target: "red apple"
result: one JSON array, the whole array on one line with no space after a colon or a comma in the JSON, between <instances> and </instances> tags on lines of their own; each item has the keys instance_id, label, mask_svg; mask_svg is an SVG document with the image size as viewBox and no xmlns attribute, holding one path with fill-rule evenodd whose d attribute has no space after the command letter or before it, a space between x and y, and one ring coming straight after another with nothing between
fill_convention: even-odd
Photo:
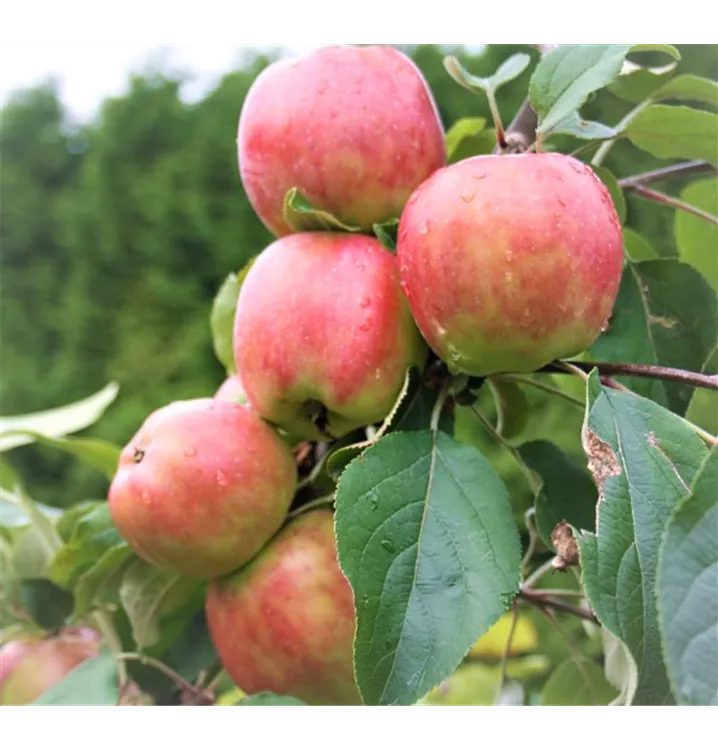
<instances>
[{"instance_id":1,"label":"red apple","mask_svg":"<svg viewBox=\"0 0 718 750\"><path fill-rule=\"evenodd\" d=\"M190 576L209 577L227 573L241 566L256 554L281 525L292 500L296 486L296 469L292 454L273 429L248 408L234 403L209 398L174 403L152 413L122 452L118 469L109 491L110 512L119 531L140 556L159 567Z\"/></svg>"},{"instance_id":2,"label":"red apple","mask_svg":"<svg viewBox=\"0 0 718 750\"><path fill-rule=\"evenodd\" d=\"M85 660L99 654L99 636L95 631L87 629L68 629L54 637L43 639L30 639L7 642L0 649L0 705L26 705L36 700L51 687L62 680L68 673Z\"/></svg>"},{"instance_id":3,"label":"red apple","mask_svg":"<svg viewBox=\"0 0 718 750\"><path fill-rule=\"evenodd\" d=\"M454 370L480 376L506 371L531 372L555 359L577 354L590 346L606 324L614 305L623 266L622 232L609 192L588 166L571 157L554 153L473 157L438 171L413 194L402 216L398 236L398 253L403 287L420 330L436 353Z\"/></svg>"},{"instance_id":4,"label":"red apple","mask_svg":"<svg viewBox=\"0 0 718 750\"><path fill-rule=\"evenodd\" d=\"M424 364L426 348L416 328L401 288L396 258L372 237L340 233L301 233L276 240L258 257L245 278L237 306L234 337L234 348L237 371L252 406L264 417L293 434L310 439L340 436L357 427L384 419L394 404L409 366Z\"/></svg>"},{"instance_id":5,"label":"red apple","mask_svg":"<svg viewBox=\"0 0 718 750\"><path fill-rule=\"evenodd\" d=\"M224 400L246 405L247 403L247 398L240 380L236 375L231 375L223 382L214 395L214 399Z\"/></svg>"},{"instance_id":6,"label":"red apple","mask_svg":"<svg viewBox=\"0 0 718 750\"><path fill-rule=\"evenodd\" d=\"M419 69L402 53L389 47L351 47L327 46L299 59L276 62L260 73L250 90L243 107L238 127L238 157L241 177L250 202L265 225L277 235L292 233L283 216L283 200L288 190L294 187L315 206L328 211L347 223L370 231L373 223L398 217L411 192L446 161L443 129L431 92Z\"/></svg>"},{"instance_id":7,"label":"red apple","mask_svg":"<svg viewBox=\"0 0 718 750\"><path fill-rule=\"evenodd\" d=\"M354 679L352 655L355 619L352 591L339 567L335 545L333 515L331 511L322 509L307 512L289 523L246 568L232 576L210 582L207 593L206 612L211 636L223 665L237 685L248 694L265 691L294 696L309 704L328 705L353 705L362 703Z\"/></svg>"}]
</instances>

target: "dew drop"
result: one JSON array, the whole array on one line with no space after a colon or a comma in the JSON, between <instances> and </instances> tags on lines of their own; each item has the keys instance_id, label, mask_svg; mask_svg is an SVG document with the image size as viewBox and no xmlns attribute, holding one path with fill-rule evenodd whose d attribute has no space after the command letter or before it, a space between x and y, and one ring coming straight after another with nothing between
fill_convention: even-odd
<instances>
[{"instance_id":1,"label":"dew drop","mask_svg":"<svg viewBox=\"0 0 718 750\"><path fill-rule=\"evenodd\" d=\"M466 188L461 191L460 196L463 202L468 204L474 200L475 195L475 191L470 188Z\"/></svg>"},{"instance_id":2,"label":"dew drop","mask_svg":"<svg viewBox=\"0 0 718 750\"><path fill-rule=\"evenodd\" d=\"M373 322L372 318L366 318L359 326L360 330L365 332L370 330L372 328Z\"/></svg>"},{"instance_id":3,"label":"dew drop","mask_svg":"<svg viewBox=\"0 0 718 750\"><path fill-rule=\"evenodd\" d=\"M151 502L151 496L149 492L145 491L144 490L141 494L141 498L143 502L148 506Z\"/></svg>"},{"instance_id":4,"label":"dew drop","mask_svg":"<svg viewBox=\"0 0 718 750\"><path fill-rule=\"evenodd\" d=\"M505 275L505 280L508 284L509 283L511 282L513 278L513 274L510 272L506 272Z\"/></svg>"},{"instance_id":5,"label":"dew drop","mask_svg":"<svg viewBox=\"0 0 718 750\"><path fill-rule=\"evenodd\" d=\"M355 264L356 268L361 271L364 271L366 267L364 263L361 261L356 261Z\"/></svg>"},{"instance_id":6,"label":"dew drop","mask_svg":"<svg viewBox=\"0 0 718 750\"><path fill-rule=\"evenodd\" d=\"M395 554L395 546L390 540L386 539L381 541L381 544L382 548L391 554Z\"/></svg>"},{"instance_id":7,"label":"dew drop","mask_svg":"<svg viewBox=\"0 0 718 750\"><path fill-rule=\"evenodd\" d=\"M219 486L227 486L228 482L227 476L220 469L216 474L216 481Z\"/></svg>"},{"instance_id":8,"label":"dew drop","mask_svg":"<svg viewBox=\"0 0 718 750\"><path fill-rule=\"evenodd\" d=\"M561 198L559 196L558 201L558 203L563 207L567 206L567 202Z\"/></svg>"},{"instance_id":9,"label":"dew drop","mask_svg":"<svg viewBox=\"0 0 718 750\"><path fill-rule=\"evenodd\" d=\"M475 180L482 180L487 177L486 173L478 173L471 176Z\"/></svg>"},{"instance_id":10,"label":"dew drop","mask_svg":"<svg viewBox=\"0 0 718 750\"><path fill-rule=\"evenodd\" d=\"M360 307L365 309L369 307L371 303L371 301L369 297L363 297L360 302Z\"/></svg>"},{"instance_id":11,"label":"dew drop","mask_svg":"<svg viewBox=\"0 0 718 750\"><path fill-rule=\"evenodd\" d=\"M424 236L428 234L430 228L429 223L428 221L424 221L419 227L418 231L419 235Z\"/></svg>"},{"instance_id":12,"label":"dew drop","mask_svg":"<svg viewBox=\"0 0 718 750\"><path fill-rule=\"evenodd\" d=\"M190 458L194 457L197 455L197 451L195 447L189 447L183 451L184 455L184 456Z\"/></svg>"}]
</instances>

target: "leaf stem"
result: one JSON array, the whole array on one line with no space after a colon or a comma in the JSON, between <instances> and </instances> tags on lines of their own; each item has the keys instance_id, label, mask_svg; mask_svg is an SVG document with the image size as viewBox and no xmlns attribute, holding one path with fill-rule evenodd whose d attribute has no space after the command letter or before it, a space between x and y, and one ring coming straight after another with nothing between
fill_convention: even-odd
<instances>
[{"instance_id":1,"label":"leaf stem","mask_svg":"<svg viewBox=\"0 0 718 750\"><path fill-rule=\"evenodd\" d=\"M664 193L639 185L637 185L632 188L636 195L645 199L677 209L693 215L715 225L718 225L718 217L686 202Z\"/></svg>"},{"instance_id":2,"label":"leaf stem","mask_svg":"<svg viewBox=\"0 0 718 750\"><path fill-rule=\"evenodd\" d=\"M334 500L334 492L314 499L304 504L287 514L287 519L293 518L307 511L323 505L333 504Z\"/></svg>"},{"instance_id":3,"label":"leaf stem","mask_svg":"<svg viewBox=\"0 0 718 750\"><path fill-rule=\"evenodd\" d=\"M684 383L696 387L705 388L711 390L718 390L718 375L707 375L674 368L650 365L627 363L619 363L584 361L572 361L568 362L555 362L540 368L539 372L566 373L580 370L584 373L588 373L595 368L603 375L626 375L645 378L665 380ZM571 365L571 371L564 366Z\"/></svg>"},{"instance_id":4,"label":"leaf stem","mask_svg":"<svg viewBox=\"0 0 718 750\"><path fill-rule=\"evenodd\" d=\"M555 598L546 596L542 594L537 596L531 589L521 589L516 598L533 605L543 610L552 610L564 612L598 624L598 620L593 612L585 608L571 604Z\"/></svg>"},{"instance_id":5,"label":"leaf stem","mask_svg":"<svg viewBox=\"0 0 718 750\"><path fill-rule=\"evenodd\" d=\"M435 403L432 412L430 420L430 428L432 432L437 432L441 414L448 395L451 384L451 379L448 379L443 385Z\"/></svg>"},{"instance_id":6,"label":"leaf stem","mask_svg":"<svg viewBox=\"0 0 718 750\"><path fill-rule=\"evenodd\" d=\"M548 572L554 569L553 562L554 558L552 557L536 569L522 584L522 589L528 589Z\"/></svg>"},{"instance_id":7,"label":"leaf stem","mask_svg":"<svg viewBox=\"0 0 718 750\"><path fill-rule=\"evenodd\" d=\"M555 387L534 379L513 374L497 376L496 379L509 381L535 388L551 394L555 395L576 406L582 409L586 406L583 401Z\"/></svg>"},{"instance_id":8,"label":"leaf stem","mask_svg":"<svg viewBox=\"0 0 718 750\"><path fill-rule=\"evenodd\" d=\"M619 133L618 136L603 142L594 155L591 164L596 167L601 165L611 149L620 137L620 132L641 112L653 102L649 98L639 104L625 115L623 119L616 125L616 129Z\"/></svg>"},{"instance_id":9,"label":"leaf stem","mask_svg":"<svg viewBox=\"0 0 718 750\"><path fill-rule=\"evenodd\" d=\"M203 689L191 684L168 666L154 657L134 652L123 652L115 655L115 658L120 661L138 661L144 665L155 668L186 691L195 697L199 697L205 692Z\"/></svg>"},{"instance_id":10,"label":"leaf stem","mask_svg":"<svg viewBox=\"0 0 718 750\"><path fill-rule=\"evenodd\" d=\"M512 617L511 622L499 668L499 676L494 701L494 705L498 704L506 682L508 662L515 633L518 621L518 607L515 601L512 610Z\"/></svg>"},{"instance_id":11,"label":"leaf stem","mask_svg":"<svg viewBox=\"0 0 718 750\"><path fill-rule=\"evenodd\" d=\"M501 150L505 149L507 145L505 131L496 100L495 92L493 88L486 88L485 92L487 96L490 110L494 124L496 133L497 145Z\"/></svg>"},{"instance_id":12,"label":"leaf stem","mask_svg":"<svg viewBox=\"0 0 718 750\"><path fill-rule=\"evenodd\" d=\"M697 160L693 160L677 164L619 179L618 184L623 190L627 190L653 183L666 180L681 179L704 174L716 175L717 171L712 165L706 162Z\"/></svg>"},{"instance_id":13,"label":"leaf stem","mask_svg":"<svg viewBox=\"0 0 718 750\"><path fill-rule=\"evenodd\" d=\"M128 681L127 669L123 659L119 658L122 651L122 643L108 614L101 610L97 610L91 616L96 628L101 634L105 640L116 663L118 680L120 690L125 687Z\"/></svg>"},{"instance_id":14,"label":"leaf stem","mask_svg":"<svg viewBox=\"0 0 718 750\"><path fill-rule=\"evenodd\" d=\"M526 528L529 534L529 541L526 552L523 557L521 564L522 575L523 575L536 549L538 539L538 535L535 523L535 507L532 507L527 510L524 516Z\"/></svg>"}]
</instances>

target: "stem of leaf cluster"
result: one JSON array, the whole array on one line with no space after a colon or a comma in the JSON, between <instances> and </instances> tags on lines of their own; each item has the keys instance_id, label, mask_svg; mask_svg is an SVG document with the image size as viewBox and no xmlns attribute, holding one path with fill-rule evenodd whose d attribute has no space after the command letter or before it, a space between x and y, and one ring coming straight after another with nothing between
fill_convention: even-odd
<instances>
[{"instance_id":1,"label":"stem of leaf cluster","mask_svg":"<svg viewBox=\"0 0 718 750\"><path fill-rule=\"evenodd\" d=\"M442 387L433 408L430 420L430 428L432 432L437 432L441 414L447 398L451 381L447 380Z\"/></svg>"},{"instance_id":2,"label":"stem of leaf cluster","mask_svg":"<svg viewBox=\"0 0 718 750\"><path fill-rule=\"evenodd\" d=\"M656 182L667 180L687 178L703 174L708 174L715 175L717 171L712 165L706 162L697 160L693 160L668 166L627 177L618 180L618 185L621 189L626 190L632 189L638 186L644 186Z\"/></svg>"},{"instance_id":3,"label":"stem of leaf cluster","mask_svg":"<svg viewBox=\"0 0 718 750\"><path fill-rule=\"evenodd\" d=\"M513 382L535 388L551 394L555 395L576 406L582 409L586 406L583 401L555 387L534 379L517 375L510 374L508 375L500 375L497 379Z\"/></svg>"},{"instance_id":4,"label":"stem of leaf cluster","mask_svg":"<svg viewBox=\"0 0 718 750\"><path fill-rule=\"evenodd\" d=\"M529 540L526 552L522 560L521 565L522 574L526 569L536 549L538 539L538 535L534 520L535 518L535 507L532 507L527 510L524 516L527 530L529 534Z\"/></svg>"},{"instance_id":5,"label":"stem of leaf cluster","mask_svg":"<svg viewBox=\"0 0 718 750\"><path fill-rule=\"evenodd\" d=\"M188 682L173 670L162 662L153 657L142 654L129 652L115 654L115 658L119 661L138 661L144 665L155 668L171 680L191 694L197 696L204 691Z\"/></svg>"},{"instance_id":6,"label":"stem of leaf cluster","mask_svg":"<svg viewBox=\"0 0 718 750\"><path fill-rule=\"evenodd\" d=\"M510 654L512 644L518 621L518 607L514 601L511 622L499 668L499 677L494 700L494 706L498 703L505 685L507 674L508 661Z\"/></svg>"},{"instance_id":7,"label":"stem of leaf cluster","mask_svg":"<svg viewBox=\"0 0 718 750\"><path fill-rule=\"evenodd\" d=\"M718 217L686 202L664 193L639 185L635 185L632 189L635 194L642 198L674 208L696 216L715 225L718 225Z\"/></svg>"},{"instance_id":8,"label":"stem of leaf cluster","mask_svg":"<svg viewBox=\"0 0 718 750\"><path fill-rule=\"evenodd\" d=\"M121 641L110 618L107 613L101 610L96 610L91 617L97 629L101 634L106 642L112 655L116 662L119 687L121 688L125 686L128 680L127 669L123 660L118 657L122 651L122 646Z\"/></svg>"},{"instance_id":9,"label":"stem of leaf cluster","mask_svg":"<svg viewBox=\"0 0 718 750\"><path fill-rule=\"evenodd\" d=\"M324 505L332 504L335 498L334 493L328 494L312 500L302 505L291 512L286 517L290 519L302 514L307 511Z\"/></svg>"},{"instance_id":10,"label":"stem of leaf cluster","mask_svg":"<svg viewBox=\"0 0 718 750\"><path fill-rule=\"evenodd\" d=\"M604 141L594 155L591 164L596 167L601 165L611 149L615 144L620 136ZM625 116L617 125L616 128L620 133L636 116L652 103L650 99L642 102L629 112Z\"/></svg>"},{"instance_id":11,"label":"stem of leaf cluster","mask_svg":"<svg viewBox=\"0 0 718 750\"><path fill-rule=\"evenodd\" d=\"M543 595L544 594L536 595L531 589L522 589L517 596L517 598L545 610L552 610L561 611L598 624L598 620L593 612L580 606L574 605L564 601Z\"/></svg>"},{"instance_id":12,"label":"stem of leaf cluster","mask_svg":"<svg viewBox=\"0 0 718 750\"><path fill-rule=\"evenodd\" d=\"M488 88L485 92L487 96L490 110L496 131L497 146L503 150L506 146L506 137L503 125L493 89Z\"/></svg>"},{"instance_id":13,"label":"stem of leaf cluster","mask_svg":"<svg viewBox=\"0 0 718 750\"><path fill-rule=\"evenodd\" d=\"M534 571L522 584L522 589L530 589L533 584L539 580L548 572L553 569L553 558L551 558L545 562Z\"/></svg>"}]
</instances>

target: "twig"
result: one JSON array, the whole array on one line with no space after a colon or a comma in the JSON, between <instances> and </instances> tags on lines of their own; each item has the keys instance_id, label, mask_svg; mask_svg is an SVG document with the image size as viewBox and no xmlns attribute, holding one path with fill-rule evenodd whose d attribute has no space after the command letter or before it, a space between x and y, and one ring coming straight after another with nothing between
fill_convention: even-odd
<instances>
[{"instance_id":1,"label":"twig","mask_svg":"<svg viewBox=\"0 0 718 750\"><path fill-rule=\"evenodd\" d=\"M302 514L307 511L323 505L328 505L334 503L334 492L312 500L300 506L287 514L287 519L290 519Z\"/></svg>"},{"instance_id":2,"label":"twig","mask_svg":"<svg viewBox=\"0 0 718 750\"><path fill-rule=\"evenodd\" d=\"M716 174L717 170L709 163L697 160L672 165L658 169L619 179L618 184L623 190L627 190L657 182L667 180L681 179L703 174Z\"/></svg>"},{"instance_id":3,"label":"twig","mask_svg":"<svg viewBox=\"0 0 718 750\"><path fill-rule=\"evenodd\" d=\"M527 530L529 534L529 541L526 552L522 559L521 566L522 574L526 569L535 551L538 540L538 535L535 523L535 507L532 507L527 510L524 517Z\"/></svg>"},{"instance_id":4,"label":"twig","mask_svg":"<svg viewBox=\"0 0 718 750\"><path fill-rule=\"evenodd\" d=\"M494 705L498 704L506 682L508 661L510 654L512 644L518 621L518 606L514 601L511 622L499 668L499 677L494 700Z\"/></svg>"},{"instance_id":5,"label":"twig","mask_svg":"<svg viewBox=\"0 0 718 750\"><path fill-rule=\"evenodd\" d=\"M528 589L521 589L516 598L544 610L553 610L565 612L598 624L599 621L593 612L582 607L574 605L564 601L543 595L536 596L532 590Z\"/></svg>"},{"instance_id":6,"label":"twig","mask_svg":"<svg viewBox=\"0 0 718 750\"><path fill-rule=\"evenodd\" d=\"M122 651L122 646L121 641L111 620L107 613L101 610L96 610L91 617L97 629L105 639L112 655L117 663L117 673L119 686L121 690L127 684L128 680L127 669L123 659L119 659Z\"/></svg>"},{"instance_id":7,"label":"twig","mask_svg":"<svg viewBox=\"0 0 718 750\"><path fill-rule=\"evenodd\" d=\"M634 193L640 197L658 203L689 213L717 226L718 224L718 217L686 202L666 194L640 185L633 186Z\"/></svg>"},{"instance_id":8,"label":"twig","mask_svg":"<svg viewBox=\"0 0 718 750\"><path fill-rule=\"evenodd\" d=\"M552 557L533 572L522 584L522 589L530 589L533 584L535 583L548 572L554 569L553 560L555 559Z\"/></svg>"},{"instance_id":9,"label":"twig","mask_svg":"<svg viewBox=\"0 0 718 750\"><path fill-rule=\"evenodd\" d=\"M718 375L707 375L674 368L642 364L581 361L571 361L559 363L552 363L540 369L539 372L547 372L569 374L563 365L567 364L588 373L595 368L602 375L625 375L644 378L665 380L684 383L696 387L705 388L711 390L718 390Z\"/></svg>"},{"instance_id":10,"label":"twig","mask_svg":"<svg viewBox=\"0 0 718 750\"><path fill-rule=\"evenodd\" d=\"M503 380L532 387L557 396L582 409L586 406L583 401L559 389L528 377L511 374L498 376L495 379Z\"/></svg>"},{"instance_id":11,"label":"twig","mask_svg":"<svg viewBox=\"0 0 718 750\"><path fill-rule=\"evenodd\" d=\"M123 652L115 655L115 659L127 661L138 661L144 665L155 668L190 694L195 697L200 697L204 695L206 691L190 683L183 678L176 672L159 660L143 654Z\"/></svg>"}]
</instances>

